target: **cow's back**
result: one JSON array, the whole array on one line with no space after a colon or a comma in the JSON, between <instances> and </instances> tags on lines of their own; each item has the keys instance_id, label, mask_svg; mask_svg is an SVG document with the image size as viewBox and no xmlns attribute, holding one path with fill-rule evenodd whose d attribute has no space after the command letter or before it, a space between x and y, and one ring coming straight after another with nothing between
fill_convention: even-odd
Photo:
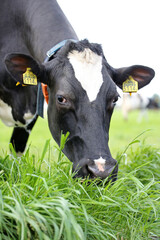
<instances>
[{"instance_id":1,"label":"cow's back","mask_svg":"<svg viewBox=\"0 0 160 240\"><path fill-rule=\"evenodd\" d=\"M0 30L1 34L0 43L0 99L9 105L12 109L13 116L19 121L21 122L22 116L27 112L36 113L36 87L28 87L16 86L16 82L7 71L4 64L5 55L12 53L23 53L31 56L39 62L43 62L46 57L46 52L56 44L65 39L78 39L73 29L60 8L56 0L10 0L6 0L1 2L0 15Z\"/></svg>"},{"instance_id":2,"label":"cow's back","mask_svg":"<svg viewBox=\"0 0 160 240\"><path fill-rule=\"evenodd\" d=\"M5 1L1 1L0 16L0 30L1 34L0 43L0 57L1 61L7 53L14 52L19 52L28 53L28 49L26 45L24 32L25 34L25 20L23 17L23 13L21 8L19 7L21 6L20 1L14 0L16 1L12 1L6 0Z\"/></svg>"}]
</instances>

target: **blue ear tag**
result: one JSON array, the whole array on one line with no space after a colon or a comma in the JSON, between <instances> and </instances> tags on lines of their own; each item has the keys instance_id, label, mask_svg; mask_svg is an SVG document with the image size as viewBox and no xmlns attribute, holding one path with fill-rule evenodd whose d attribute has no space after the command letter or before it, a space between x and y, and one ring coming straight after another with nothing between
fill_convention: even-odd
<instances>
[{"instance_id":1,"label":"blue ear tag","mask_svg":"<svg viewBox=\"0 0 160 240\"><path fill-rule=\"evenodd\" d=\"M38 85L37 100L37 115L38 115L43 118L44 118L43 112L44 98L43 94L42 89L41 83L39 81Z\"/></svg>"}]
</instances>

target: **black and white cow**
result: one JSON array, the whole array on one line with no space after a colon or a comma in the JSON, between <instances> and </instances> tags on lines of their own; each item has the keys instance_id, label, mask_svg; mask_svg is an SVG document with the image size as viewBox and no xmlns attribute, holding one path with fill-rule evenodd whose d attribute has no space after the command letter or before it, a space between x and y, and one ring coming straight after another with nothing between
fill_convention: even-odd
<instances>
[{"instance_id":1,"label":"black and white cow","mask_svg":"<svg viewBox=\"0 0 160 240\"><path fill-rule=\"evenodd\" d=\"M138 65L119 69L112 68L105 59L101 46L97 44L89 43L87 40L79 41L74 31L59 7L56 1L52 0L16 0L13 2L6 0L2 2L1 11L0 31L3 33L0 42L1 50L0 79L1 83L0 90L0 116L3 121L9 125L14 127L14 131L11 140L17 152L24 150L25 146L30 130L34 124L35 120L34 116L36 111L36 95L37 87L28 86L22 87L22 76L28 66L37 77L38 81L47 84L49 97L48 110L48 119L49 127L53 137L59 145L61 132L65 133L69 131L70 135L65 147L64 152L73 163L73 170L77 172L76 175L82 177L89 176L92 178L99 177L103 179L109 176L114 180L116 179L118 168L116 160L112 158L108 145L110 119L118 96L116 85L121 87L123 82L131 75L137 81L140 88L149 83L154 76L154 71L150 68ZM45 58L46 52L58 43L66 39L74 39L78 42L69 41L49 59L47 63L42 63ZM21 141L24 136L23 147ZM16 87L17 82L21 83Z\"/></svg>"}]
</instances>

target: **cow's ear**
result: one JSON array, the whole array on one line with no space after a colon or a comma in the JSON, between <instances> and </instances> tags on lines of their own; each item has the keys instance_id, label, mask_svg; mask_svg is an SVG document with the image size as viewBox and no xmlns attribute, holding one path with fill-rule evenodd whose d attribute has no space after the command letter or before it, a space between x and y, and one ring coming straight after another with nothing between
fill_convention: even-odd
<instances>
[{"instance_id":1,"label":"cow's ear","mask_svg":"<svg viewBox=\"0 0 160 240\"><path fill-rule=\"evenodd\" d=\"M23 73L25 73L28 67L29 68L30 68L33 73L37 76L37 80L41 82L45 82L46 77L45 76L45 70L44 66L40 64L30 56L28 55L16 53L14 53L6 55L5 60L6 69L16 82L21 82L19 83L23 84Z\"/></svg>"},{"instance_id":2,"label":"cow's ear","mask_svg":"<svg viewBox=\"0 0 160 240\"><path fill-rule=\"evenodd\" d=\"M133 79L138 82L138 89L139 89L145 86L150 83L150 82L153 78L155 75L155 73L153 69L145 66L139 65L135 65L133 66L132 66L124 68L114 69L113 74L113 79L117 86L119 86L122 90L122 85L124 81L128 79L129 76L132 76Z\"/></svg>"}]
</instances>

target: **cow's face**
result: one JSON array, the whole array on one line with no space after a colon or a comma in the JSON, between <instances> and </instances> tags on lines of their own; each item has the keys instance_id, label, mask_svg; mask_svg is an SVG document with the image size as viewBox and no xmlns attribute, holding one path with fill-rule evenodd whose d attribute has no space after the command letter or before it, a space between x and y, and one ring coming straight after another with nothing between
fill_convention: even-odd
<instances>
[{"instance_id":1,"label":"cow's face","mask_svg":"<svg viewBox=\"0 0 160 240\"><path fill-rule=\"evenodd\" d=\"M120 88L123 82L131 75L139 83L139 87L142 87L150 82L154 75L154 71L149 68L141 66L135 66L115 70L109 66L104 57L101 47L96 44L91 44L86 41L75 43L68 43L47 63L40 67L36 62L29 65L34 73L38 75L39 81L46 83L48 86L49 99L48 108L48 117L49 127L53 137L60 144L61 132L65 133L70 132L69 138L65 146L64 151L67 156L73 163L73 171L75 171L77 176L84 177L88 176L91 178L99 177L102 179L109 177L114 181L117 176L118 166L116 160L112 158L108 145L110 120L116 102L118 98L118 94L116 88L116 83ZM13 58L6 57L8 61L12 62Z\"/></svg>"},{"instance_id":2,"label":"cow's face","mask_svg":"<svg viewBox=\"0 0 160 240\"><path fill-rule=\"evenodd\" d=\"M107 64L103 56L95 53L88 48L86 48L81 52L74 50L68 53L66 58L62 57L58 57L55 62L53 59L48 65L48 71L55 80L50 82L48 91L49 93L48 118L50 130L55 140L60 144L60 135L62 130L65 134L68 130L70 133L69 138L65 146L64 152L73 163L73 170L77 172L77 176L85 177L85 176L106 178L106 177L114 173L114 178L116 178L118 166L116 160L112 158L108 147L109 129L110 120L115 103L118 99L118 95L115 84L112 79L106 65ZM54 69L52 65L52 61L54 61Z\"/></svg>"}]
</instances>

